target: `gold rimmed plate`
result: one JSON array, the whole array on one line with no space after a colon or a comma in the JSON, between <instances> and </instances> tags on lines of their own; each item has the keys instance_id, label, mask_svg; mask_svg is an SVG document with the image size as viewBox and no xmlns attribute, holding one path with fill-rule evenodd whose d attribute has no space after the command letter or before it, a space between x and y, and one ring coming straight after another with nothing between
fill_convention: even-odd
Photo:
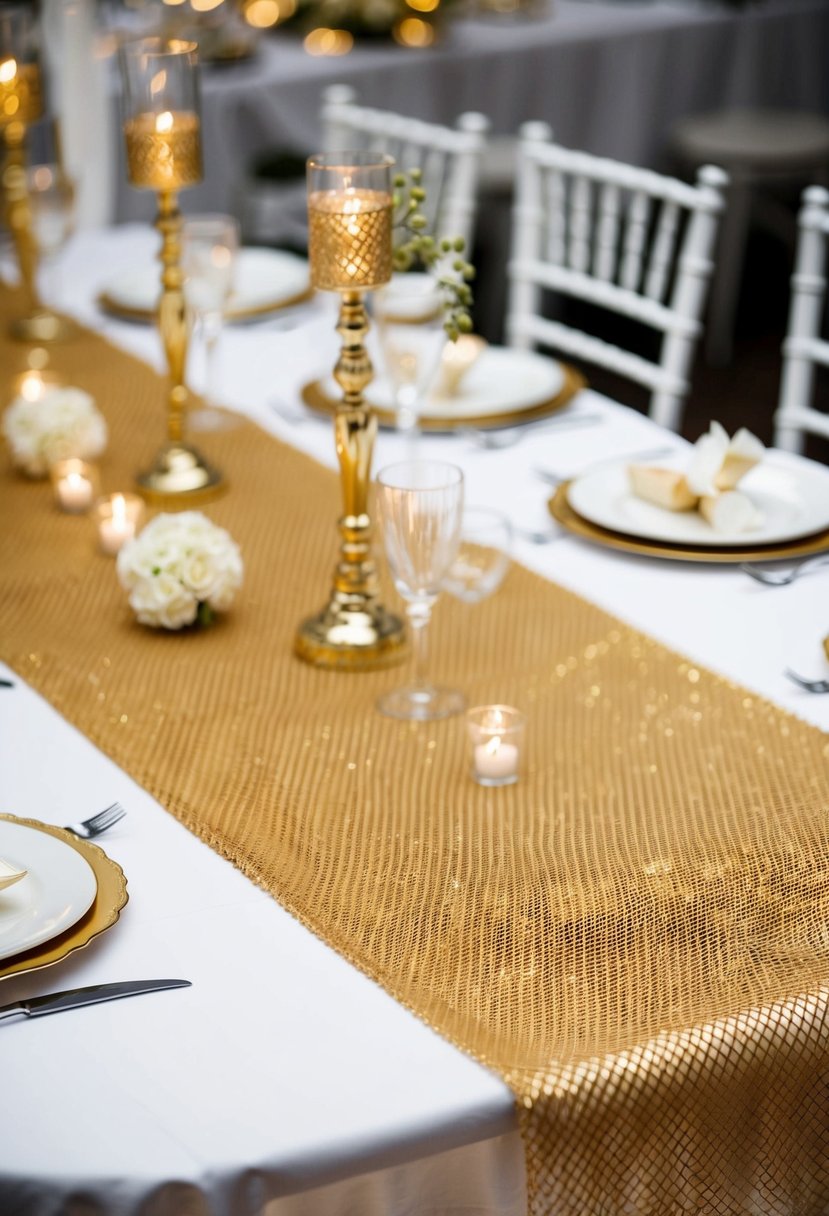
<instances>
[{"instance_id":1,"label":"gold rimmed plate","mask_svg":"<svg viewBox=\"0 0 829 1216\"><path fill-rule=\"evenodd\" d=\"M451 432L462 427L483 429L515 426L539 420L564 408L586 384L585 378L572 367L533 352L489 346L463 380L460 391L454 397L434 396L427 399L417 421L420 429L433 432ZM313 380L302 389L302 400L310 410L333 416L340 400L335 382L331 380ZM379 379L368 386L365 395L381 426L393 428L397 425L396 414L388 399L390 393Z\"/></svg>"},{"instance_id":2,"label":"gold rimmed plate","mask_svg":"<svg viewBox=\"0 0 829 1216\"><path fill-rule=\"evenodd\" d=\"M79 839L64 829L11 815L1 815L4 821L24 826L60 840L78 853L92 870L96 884L95 897L89 910L67 930L22 953L0 961L0 980L8 976L41 969L63 960L70 954L85 947L95 938L115 924L128 899L126 878L120 866L105 854L102 849L90 841Z\"/></svg>"},{"instance_id":3,"label":"gold rimmed plate","mask_svg":"<svg viewBox=\"0 0 829 1216\"><path fill-rule=\"evenodd\" d=\"M313 293L307 260L287 252L256 247L246 247L239 251L234 290L225 313L225 320L230 323L242 323L262 318L279 311L293 307L309 299ZM119 273L98 295L97 303L102 310L120 319L143 323L154 323L156 319L160 285L159 271L152 261Z\"/></svg>"},{"instance_id":4,"label":"gold rimmed plate","mask_svg":"<svg viewBox=\"0 0 829 1216\"><path fill-rule=\"evenodd\" d=\"M557 523L574 535L602 546L638 555L677 561L738 564L742 562L783 560L804 557L829 550L829 529L824 529L811 535L793 541L759 545L716 547L683 544L645 539L601 527L582 517L568 503L569 482L565 482L556 489L548 504L550 512Z\"/></svg>"}]
</instances>

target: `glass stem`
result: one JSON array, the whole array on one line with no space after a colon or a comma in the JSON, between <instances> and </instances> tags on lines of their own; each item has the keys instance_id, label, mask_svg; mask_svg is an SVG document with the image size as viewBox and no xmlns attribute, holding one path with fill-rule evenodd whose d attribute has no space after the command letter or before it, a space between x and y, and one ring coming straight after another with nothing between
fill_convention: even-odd
<instances>
[{"instance_id":1,"label":"glass stem","mask_svg":"<svg viewBox=\"0 0 829 1216\"><path fill-rule=\"evenodd\" d=\"M205 364L206 386L205 396L208 404L215 404L220 396L218 379L219 375L218 349L222 326L222 320L221 315L206 314L203 319L203 327L205 347Z\"/></svg>"},{"instance_id":2,"label":"glass stem","mask_svg":"<svg viewBox=\"0 0 829 1216\"><path fill-rule=\"evenodd\" d=\"M431 616L432 600L412 602L407 607L407 614L411 630L413 659L414 660L413 683L416 688L420 689L428 687L426 672L428 660L428 649L427 628Z\"/></svg>"}]
</instances>

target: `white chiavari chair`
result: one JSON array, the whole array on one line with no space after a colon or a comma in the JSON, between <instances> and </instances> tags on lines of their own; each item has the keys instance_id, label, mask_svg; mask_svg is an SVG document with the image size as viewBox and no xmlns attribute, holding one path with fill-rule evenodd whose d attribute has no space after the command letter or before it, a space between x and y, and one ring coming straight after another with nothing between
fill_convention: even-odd
<instances>
[{"instance_id":1,"label":"white chiavari chair","mask_svg":"<svg viewBox=\"0 0 829 1216\"><path fill-rule=\"evenodd\" d=\"M650 389L650 417L667 428L678 429L713 265L713 251L727 177L721 169L708 165L699 171L695 185L555 145L547 123L527 123L520 130L507 314L507 337L512 346L528 349L539 344L613 371ZM542 314L544 290L584 301L638 322L661 333L659 360L650 360Z\"/></svg>"},{"instance_id":2,"label":"white chiavari chair","mask_svg":"<svg viewBox=\"0 0 829 1216\"><path fill-rule=\"evenodd\" d=\"M829 439L829 416L813 407L815 371L817 366L829 367L829 341L821 337L826 291L827 238L829 234L829 191L819 186L812 186L805 191L798 221L799 232L794 272L791 283L791 298L787 334L783 347L783 369L778 407L774 418L776 447L801 453L807 431Z\"/></svg>"},{"instance_id":3,"label":"white chiavari chair","mask_svg":"<svg viewBox=\"0 0 829 1216\"><path fill-rule=\"evenodd\" d=\"M435 236L463 237L469 250L472 244L481 162L490 121L482 114L471 112L460 114L454 127L418 120L388 111L359 106L355 100L355 90L346 85L331 85L324 90L321 115L325 150L369 149L392 155L400 169L421 168L427 197L425 213Z\"/></svg>"}]
</instances>

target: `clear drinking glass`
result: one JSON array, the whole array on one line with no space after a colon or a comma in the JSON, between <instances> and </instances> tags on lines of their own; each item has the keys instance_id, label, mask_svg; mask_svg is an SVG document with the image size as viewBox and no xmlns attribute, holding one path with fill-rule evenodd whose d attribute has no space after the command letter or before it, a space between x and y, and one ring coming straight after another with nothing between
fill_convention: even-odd
<instances>
[{"instance_id":1,"label":"clear drinking glass","mask_svg":"<svg viewBox=\"0 0 829 1216\"><path fill-rule=\"evenodd\" d=\"M395 274L389 283L375 293L372 303L372 312L375 320L382 367L394 400L398 429L411 436L416 432L424 400L434 381L447 340L443 324L444 316L443 303L439 287L434 277L426 273Z\"/></svg>"},{"instance_id":2,"label":"clear drinking glass","mask_svg":"<svg viewBox=\"0 0 829 1216\"><path fill-rule=\"evenodd\" d=\"M497 590L509 568L513 529L509 519L499 511L488 507L468 506L463 513L460 544L457 555L443 581L443 589L466 603L479 603Z\"/></svg>"},{"instance_id":3,"label":"clear drinking glass","mask_svg":"<svg viewBox=\"0 0 829 1216\"><path fill-rule=\"evenodd\" d=\"M233 289L239 244L239 225L232 216L217 214L189 217L185 220L182 237L182 266L185 277L185 298L205 350L205 397L209 405L216 404L221 396L219 350L225 312ZM201 416L209 411L198 411L190 417L191 423L206 422Z\"/></svg>"},{"instance_id":4,"label":"clear drinking glass","mask_svg":"<svg viewBox=\"0 0 829 1216\"><path fill-rule=\"evenodd\" d=\"M27 184L32 220L32 230L39 257L39 271L41 278L41 297L52 303L61 295L58 279L58 256L74 230L75 220L75 190L72 182L57 163L37 163L27 167Z\"/></svg>"},{"instance_id":5,"label":"clear drinking glass","mask_svg":"<svg viewBox=\"0 0 829 1216\"><path fill-rule=\"evenodd\" d=\"M415 665L413 683L393 690L379 699L378 708L386 715L401 719L423 721L438 719L460 712L466 704L461 692L431 684L426 676L427 654L427 627L444 578L456 556L460 539L464 492L462 471L454 465L436 461L410 460L386 467L377 476L377 502L387 557L396 588L405 602L413 643Z\"/></svg>"}]
</instances>

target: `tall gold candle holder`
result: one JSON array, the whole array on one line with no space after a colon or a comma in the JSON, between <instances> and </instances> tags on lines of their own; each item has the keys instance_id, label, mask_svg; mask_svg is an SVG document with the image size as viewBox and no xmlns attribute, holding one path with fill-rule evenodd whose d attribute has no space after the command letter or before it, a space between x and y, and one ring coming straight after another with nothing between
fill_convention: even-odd
<instances>
[{"instance_id":1,"label":"tall gold candle holder","mask_svg":"<svg viewBox=\"0 0 829 1216\"><path fill-rule=\"evenodd\" d=\"M392 269L390 158L365 153L339 153L308 160L309 255L312 281L318 289L340 292L341 302L337 329L343 344L333 375L344 392L335 414L335 436L345 511L339 521L341 544L331 595L322 611L302 622L295 639L295 654L318 667L363 670L391 665L404 657L405 628L400 618L387 611L380 602L377 573L371 554L372 528L368 502L372 456L377 427L376 417L362 396L374 373L364 342L369 327L363 292L388 282Z\"/></svg>"},{"instance_id":2,"label":"tall gold candle holder","mask_svg":"<svg viewBox=\"0 0 829 1216\"><path fill-rule=\"evenodd\" d=\"M3 143L3 162L0 170L6 223L12 239L18 263L24 303L24 313L10 323L10 334L18 340L38 343L56 341L69 335L71 325L42 306L37 290L38 248L33 228L33 218L27 178L26 151L27 129L44 114L42 81L39 58L38 33L33 4L29 3L11 3L0 6L0 133Z\"/></svg>"},{"instance_id":3,"label":"tall gold candle holder","mask_svg":"<svg viewBox=\"0 0 829 1216\"><path fill-rule=\"evenodd\" d=\"M150 468L136 479L146 498L169 505L189 505L212 498L224 488L222 476L184 437L188 394L185 377L189 330L183 289L184 275L181 266L181 237L183 221L178 205L178 191L198 183L202 177L201 135L198 96L197 48L194 43L155 37L125 43L121 49L121 66L124 89L124 133L129 181L134 187L157 192L158 210L155 225L161 236L161 296L158 313L158 324L169 370L167 440Z\"/></svg>"}]
</instances>

